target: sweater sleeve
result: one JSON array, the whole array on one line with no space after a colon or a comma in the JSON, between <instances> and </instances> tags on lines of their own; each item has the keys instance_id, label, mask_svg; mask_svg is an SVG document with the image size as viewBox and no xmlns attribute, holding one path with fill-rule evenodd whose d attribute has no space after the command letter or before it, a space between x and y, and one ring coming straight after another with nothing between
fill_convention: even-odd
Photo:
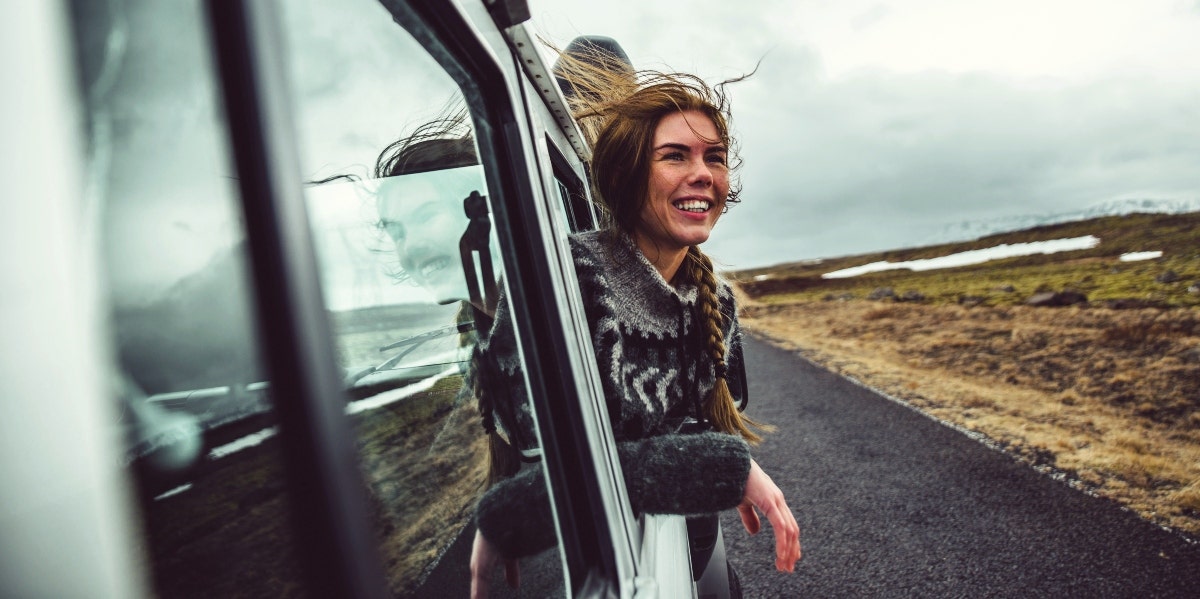
<instances>
[{"instance_id":1,"label":"sweater sleeve","mask_svg":"<svg viewBox=\"0 0 1200 599\"><path fill-rule=\"evenodd\" d=\"M699 434L671 434L618 443L618 455L634 513L675 514L685 515L717 512L734 507L741 502L750 467L749 448L740 437L712 432ZM526 468L517 475L494 486L481 498L476 511L477 526L484 536L506 557L521 557L547 550L557 542L546 487L539 468Z\"/></svg>"}]
</instances>

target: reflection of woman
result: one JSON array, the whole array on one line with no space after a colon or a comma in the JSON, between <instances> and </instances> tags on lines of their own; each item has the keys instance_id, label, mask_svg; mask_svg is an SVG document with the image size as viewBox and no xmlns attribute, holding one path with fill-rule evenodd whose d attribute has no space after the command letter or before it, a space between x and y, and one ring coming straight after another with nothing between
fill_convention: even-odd
<instances>
[{"instance_id":1,"label":"reflection of woman","mask_svg":"<svg viewBox=\"0 0 1200 599\"><path fill-rule=\"evenodd\" d=\"M456 131L464 125L465 113L458 112L449 117L431 122L383 151L374 173L380 180L376 194L376 205L380 218L380 225L393 241L403 275L431 293L439 304L469 299L458 242L469 225L462 201L473 191L486 193L473 141L465 132Z\"/></svg>"},{"instance_id":2,"label":"reflection of woman","mask_svg":"<svg viewBox=\"0 0 1200 599\"><path fill-rule=\"evenodd\" d=\"M479 168L468 166L394 177L380 181L376 194L380 225L394 243L401 269L411 280L431 293L437 303L444 304L468 298L459 248L459 242L469 223L463 208L463 201L472 191L481 191L482 180Z\"/></svg>"},{"instance_id":3,"label":"reflection of woman","mask_svg":"<svg viewBox=\"0 0 1200 599\"><path fill-rule=\"evenodd\" d=\"M779 489L751 458L746 440L758 440L749 427L759 426L737 412L728 381L741 354L734 302L729 286L715 277L710 260L699 250L728 204L738 201L736 188L731 193L730 164L736 162L722 93L687 75L646 74L618 80L577 64L584 78L594 77L602 94L582 95L588 103L581 117L599 121L591 167L598 196L612 220L605 230L573 236L571 245L618 450L633 509L639 513L704 514L737 507L751 534L760 528L756 508L770 520L776 537L776 568L790 572L800 556L799 529ZM510 584L515 583L515 559L554 546L555 534L539 469L527 468L493 486L480 501L472 560L473 596L486 596L494 566L504 560ZM495 422L519 449L529 449L532 425L512 344L513 333L502 303L492 335L482 350L495 366L484 389L485 427ZM684 419L691 416L707 424L714 432L678 434Z\"/></svg>"}]
</instances>

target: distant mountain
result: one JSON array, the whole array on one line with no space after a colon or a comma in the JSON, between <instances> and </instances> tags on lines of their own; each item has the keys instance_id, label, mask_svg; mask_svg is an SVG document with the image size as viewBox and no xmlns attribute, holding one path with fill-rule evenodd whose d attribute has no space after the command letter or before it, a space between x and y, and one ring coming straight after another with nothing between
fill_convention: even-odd
<instances>
[{"instance_id":1,"label":"distant mountain","mask_svg":"<svg viewBox=\"0 0 1200 599\"><path fill-rule=\"evenodd\" d=\"M258 359L257 332L252 310L245 245L240 243L215 256L206 267L179 281L158 298L142 306L115 309L115 327L122 364L133 379L149 394L255 382L265 379Z\"/></svg>"},{"instance_id":2,"label":"distant mountain","mask_svg":"<svg viewBox=\"0 0 1200 599\"><path fill-rule=\"evenodd\" d=\"M1023 230L1040 226L1091 219L1106 216L1119 216L1137 213L1162 214L1180 214L1200 211L1200 199L1188 199L1176 200L1148 199L1124 199L1099 203L1082 210L1048 213L1037 215L1023 215L962 222L945 226L942 230L916 245L923 246L936 245L978 239L992 234Z\"/></svg>"}]
</instances>

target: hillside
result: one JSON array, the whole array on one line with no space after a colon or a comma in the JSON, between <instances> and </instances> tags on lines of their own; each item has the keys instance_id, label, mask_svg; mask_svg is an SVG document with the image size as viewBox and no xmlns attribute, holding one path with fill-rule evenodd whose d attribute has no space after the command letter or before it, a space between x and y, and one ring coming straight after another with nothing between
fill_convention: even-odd
<instances>
[{"instance_id":1,"label":"hillside","mask_svg":"<svg viewBox=\"0 0 1200 599\"><path fill-rule=\"evenodd\" d=\"M148 394L262 381L266 378L259 362L256 325L253 318L245 248L240 244L229 251L217 255L208 266L179 281L160 297L145 305L117 309L113 316L122 366Z\"/></svg>"},{"instance_id":2,"label":"hillside","mask_svg":"<svg viewBox=\"0 0 1200 599\"><path fill-rule=\"evenodd\" d=\"M798 262L729 273L750 296L769 302L821 299L826 296L864 298L877 288L890 287L897 293L914 290L933 303L969 301L995 305L1018 305L1040 289L1071 289L1084 293L1092 301L1135 299L1165 306L1200 306L1200 293L1187 291L1200 277L1200 212L1179 215L1145 214L1107 217L1045 226L989 236L972 241L828 259ZM823 273L884 261L893 263L935 258L966 251L993 248L997 246L1090 236L1100 238L1095 248L1052 254L1039 254L998 260L974 266L924 271L894 270L841 279L823 279ZM1122 253L1163 251L1160 259L1132 262L1119 261ZM1169 284L1155 280L1169 271L1176 273Z\"/></svg>"},{"instance_id":3,"label":"hillside","mask_svg":"<svg viewBox=\"0 0 1200 599\"><path fill-rule=\"evenodd\" d=\"M981 220L967 221L946 225L940 232L929 239L923 245L954 242L979 238L989 235L1053 224L1094 219L1109 216L1123 216L1133 214L1181 214L1200 211L1200 199L1126 198L1098 203L1083 209L1032 214L1017 215Z\"/></svg>"},{"instance_id":4,"label":"hillside","mask_svg":"<svg viewBox=\"0 0 1200 599\"><path fill-rule=\"evenodd\" d=\"M1077 488L1117 501L1153 521L1195 538L1200 537L1200 288L1200 214L1110 217L1034 228L961 243L778 266L735 273L743 296L742 323L751 331L831 369L864 382L931 415L972 432L1039 469L1054 473ZM929 259L964 251L1092 235L1101 241L1090 249L1005 259L972 266L926 271L892 270L839 279L821 278L827 272L878 262ZM1075 291L1071 305L1054 307L1026 305L1038 291ZM1161 259L1121 262L1122 253L1163 251Z\"/></svg>"}]
</instances>

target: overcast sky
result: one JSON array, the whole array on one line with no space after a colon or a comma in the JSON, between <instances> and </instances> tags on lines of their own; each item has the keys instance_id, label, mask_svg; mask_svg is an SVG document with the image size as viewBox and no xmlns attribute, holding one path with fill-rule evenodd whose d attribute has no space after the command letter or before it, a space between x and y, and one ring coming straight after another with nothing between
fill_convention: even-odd
<instances>
[{"instance_id":1,"label":"overcast sky","mask_svg":"<svg viewBox=\"0 0 1200 599\"><path fill-rule=\"evenodd\" d=\"M560 46L582 33L617 37L639 67L692 71L714 82L750 71L761 60L757 75L731 89L744 160L744 202L724 217L707 249L727 269L922 245L948 225L968 220L1066 211L1120 198L1200 199L1200 24L1200 0L1103 1L1025 0L988 1L912 0L894 3L861 1L700 0L687 4L627 0L563 2L533 1L533 28ZM120 18L104 19L103 9L88 20L86 88L95 110L89 144L94 159L88 174L105 215L109 280L119 296L131 302L154 294L204 265L240 237L236 192L197 3L141 2L81 5L128 7ZM377 0L283 2L301 168L306 181L344 173L368 174L381 148L432 117L457 93L453 82L413 40L400 33Z\"/></svg>"},{"instance_id":2,"label":"overcast sky","mask_svg":"<svg viewBox=\"0 0 1200 599\"><path fill-rule=\"evenodd\" d=\"M726 215L706 249L731 268L918 245L951 223L1002 216L1067 211L1121 198L1200 199L1200 6L1198 0L1006 0L806 1L742 0L735 2L652 3L644 0L588 1L533 0L534 27L561 47L577 34L609 35L619 40L638 67L692 71L714 82L761 66L753 78L732 88L735 123L743 147L744 202Z\"/></svg>"}]
</instances>

